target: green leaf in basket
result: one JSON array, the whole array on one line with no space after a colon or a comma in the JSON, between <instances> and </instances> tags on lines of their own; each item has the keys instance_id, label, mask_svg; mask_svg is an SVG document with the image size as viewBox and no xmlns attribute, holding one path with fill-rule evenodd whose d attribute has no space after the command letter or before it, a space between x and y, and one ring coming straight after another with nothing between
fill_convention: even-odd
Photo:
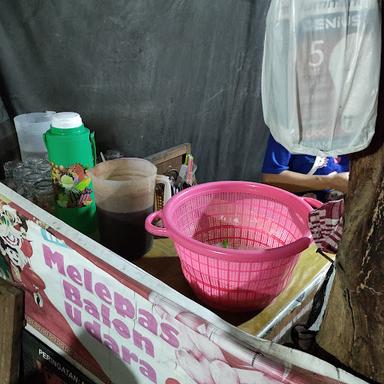
<instances>
[{"instance_id":1,"label":"green leaf in basket","mask_svg":"<svg viewBox=\"0 0 384 384\"><path fill-rule=\"evenodd\" d=\"M88 187L91 182L91 178L86 178L84 179L77 184L75 188L79 191L83 191L84 189Z\"/></svg>"},{"instance_id":2,"label":"green leaf in basket","mask_svg":"<svg viewBox=\"0 0 384 384\"><path fill-rule=\"evenodd\" d=\"M224 240L223 240L221 244L223 248L228 248L229 244L227 239L226 239Z\"/></svg>"}]
</instances>

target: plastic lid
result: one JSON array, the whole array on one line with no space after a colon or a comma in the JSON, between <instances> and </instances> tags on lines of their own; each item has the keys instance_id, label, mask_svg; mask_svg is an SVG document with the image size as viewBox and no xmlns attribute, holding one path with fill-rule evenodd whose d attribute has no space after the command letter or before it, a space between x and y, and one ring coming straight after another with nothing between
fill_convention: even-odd
<instances>
[{"instance_id":1,"label":"plastic lid","mask_svg":"<svg viewBox=\"0 0 384 384\"><path fill-rule=\"evenodd\" d=\"M61 112L54 114L52 118L51 126L55 128L75 128L79 127L84 124L83 123L81 117L78 113L74 112Z\"/></svg>"}]
</instances>

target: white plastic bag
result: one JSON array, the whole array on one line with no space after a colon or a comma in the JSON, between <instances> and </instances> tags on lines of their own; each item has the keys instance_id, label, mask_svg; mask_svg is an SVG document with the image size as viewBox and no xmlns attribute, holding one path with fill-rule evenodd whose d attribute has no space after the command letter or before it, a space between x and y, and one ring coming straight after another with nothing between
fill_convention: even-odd
<instances>
[{"instance_id":1,"label":"white plastic bag","mask_svg":"<svg viewBox=\"0 0 384 384\"><path fill-rule=\"evenodd\" d=\"M368 147L374 133L377 111L381 50L381 18L378 0L272 0L267 17L262 74L262 95L264 119L274 138L292 153L300 153L321 156L331 156L352 153Z\"/></svg>"}]
</instances>

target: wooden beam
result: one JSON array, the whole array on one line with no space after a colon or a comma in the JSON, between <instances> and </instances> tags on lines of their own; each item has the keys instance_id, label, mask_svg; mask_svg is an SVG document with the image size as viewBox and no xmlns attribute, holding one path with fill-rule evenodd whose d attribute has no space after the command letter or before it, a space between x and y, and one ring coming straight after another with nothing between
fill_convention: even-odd
<instances>
[{"instance_id":1,"label":"wooden beam","mask_svg":"<svg viewBox=\"0 0 384 384\"><path fill-rule=\"evenodd\" d=\"M11 384L18 383L19 377L19 370L21 354L21 334L23 326L24 313L23 308L23 291L0 278L0 384Z\"/></svg>"},{"instance_id":2,"label":"wooden beam","mask_svg":"<svg viewBox=\"0 0 384 384\"><path fill-rule=\"evenodd\" d=\"M161 163L170 160L187 153L190 153L191 149L191 144L189 143L184 143L177 146L173 147L170 148L146 157L146 159L155 163Z\"/></svg>"},{"instance_id":3,"label":"wooden beam","mask_svg":"<svg viewBox=\"0 0 384 384\"><path fill-rule=\"evenodd\" d=\"M191 143L184 143L179 145L165 150L146 157L146 159L150 161L157 166L158 170L158 174L163 174L173 169L179 170L183 160L183 156L187 154L187 153L191 153Z\"/></svg>"}]
</instances>

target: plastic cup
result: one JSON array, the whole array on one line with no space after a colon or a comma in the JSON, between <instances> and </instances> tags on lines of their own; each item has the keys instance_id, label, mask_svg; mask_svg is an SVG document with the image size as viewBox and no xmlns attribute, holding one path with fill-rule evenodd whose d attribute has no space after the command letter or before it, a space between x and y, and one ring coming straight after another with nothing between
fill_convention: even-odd
<instances>
[{"instance_id":1,"label":"plastic cup","mask_svg":"<svg viewBox=\"0 0 384 384\"><path fill-rule=\"evenodd\" d=\"M21 158L23 162L35 158L41 158L45 156L47 152L43 139L43 134L49 129L52 118L55 112L36 112L32 113L22 114L15 117L14 121L20 149Z\"/></svg>"}]
</instances>

